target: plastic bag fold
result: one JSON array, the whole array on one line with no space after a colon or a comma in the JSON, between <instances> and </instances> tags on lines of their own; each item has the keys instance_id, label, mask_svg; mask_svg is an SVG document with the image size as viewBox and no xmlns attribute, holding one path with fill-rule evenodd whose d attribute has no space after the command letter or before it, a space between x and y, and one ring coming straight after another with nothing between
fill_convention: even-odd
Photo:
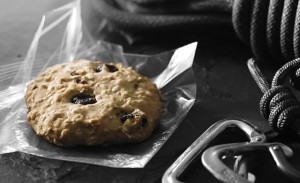
<instances>
[{"instance_id":1,"label":"plastic bag fold","mask_svg":"<svg viewBox=\"0 0 300 183\"><path fill-rule=\"evenodd\" d=\"M98 40L92 39L84 29L81 18L80 5L80 1L76 0L66 5L51 11L43 16L24 61L3 66L0 67L0 111L0 154L15 152L17 151L48 158L122 168L140 168L144 167L163 145L182 121L194 103L196 96L196 83L191 69L196 49L197 43L193 43L174 50L165 52L155 55L143 55L124 53L122 46ZM47 68L57 64L75 60L81 58L88 59L92 61L99 60L106 62L120 62L133 68L140 73L150 78L158 87L161 91L164 111L157 128L149 139L140 143L117 146L100 147L96 146L92 147L84 147L62 148L49 143L42 138L37 136L26 120L27 110L24 98L26 91L26 85L32 80L41 72ZM50 38L54 44L47 44Z\"/></svg>"}]
</instances>

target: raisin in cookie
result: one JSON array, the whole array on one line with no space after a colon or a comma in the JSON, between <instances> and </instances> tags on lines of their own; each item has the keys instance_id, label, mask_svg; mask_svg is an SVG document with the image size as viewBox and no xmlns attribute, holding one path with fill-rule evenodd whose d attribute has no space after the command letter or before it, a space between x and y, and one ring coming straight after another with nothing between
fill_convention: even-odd
<instances>
[{"instance_id":1,"label":"raisin in cookie","mask_svg":"<svg viewBox=\"0 0 300 183\"><path fill-rule=\"evenodd\" d=\"M130 67L126 68L121 64L109 64L96 61L80 60L54 66L41 73L33 82L28 85L26 95L26 102L28 109L28 121L38 135L43 137L50 142L62 146L88 145L111 144L119 144L143 141L149 137L156 126L162 111L162 107L160 94L155 84L151 82L148 78L139 74Z\"/></svg>"}]
</instances>

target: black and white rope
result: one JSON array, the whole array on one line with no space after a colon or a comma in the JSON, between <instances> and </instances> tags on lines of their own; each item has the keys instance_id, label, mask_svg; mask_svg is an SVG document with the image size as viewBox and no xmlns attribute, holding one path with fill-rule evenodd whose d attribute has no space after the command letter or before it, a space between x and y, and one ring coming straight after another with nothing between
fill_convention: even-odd
<instances>
[{"instance_id":1,"label":"black and white rope","mask_svg":"<svg viewBox=\"0 0 300 183\"><path fill-rule=\"evenodd\" d=\"M300 64L300 59L296 59L286 64L279 69L274 76L272 82L271 86L266 85L267 82L254 59L250 59L248 62L248 67L250 72L264 94L263 95L260 101L260 111L263 117L268 120L271 127L276 131L280 133L287 133L291 131L291 125L297 122L296 119L300 119L300 103L294 94L291 90L285 83L286 79L298 69Z\"/></svg>"}]
</instances>

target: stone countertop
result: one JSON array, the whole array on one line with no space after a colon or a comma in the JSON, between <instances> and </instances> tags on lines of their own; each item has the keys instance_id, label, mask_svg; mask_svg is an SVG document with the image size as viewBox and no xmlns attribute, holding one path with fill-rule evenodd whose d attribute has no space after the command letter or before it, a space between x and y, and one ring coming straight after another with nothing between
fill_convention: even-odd
<instances>
[{"instance_id":1,"label":"stone countertop","mask_svg":"<svg viewBox=\"0 0 300 183\"><path fill-rule=\"evenodd\" d=\"M163 147L143 169L120 169L42 158L17 152L9 154L0 155L0 182L14 183L19 182L160 182L162 176L165 171L187 147L211 125L217 121L226 118L240 118L249 120L264 130L268 130L268 125L260 115L258 105L262 94L247 69L246 62L251 56L249 49L239 41L231 27L227 27L222 30L212 29L207 29L192 35L185 34L180 37L165 37L156 41L137 41L131 44L123 44L126 52L144 53L151 54L173 49L194 41L198 41L198 46L193 68L197 84L197 100L185 119ZM43 0L37 1L29 0L25 1L19 0L12 0L8 1L0 0L0 65L21 61L24 57L43 14L48 11L70 1L61 2L57 0L49 1ZM203 167L198 166L184 179L196 181L200 179L212 182L219 182L207 175L199 176L203 174ZM84 20L88 24L94 21L87 16ZM274 73L274 68L270 67L267 72ZM119 41L108 37L107 40Z\"/></svg>"}]
</instances>

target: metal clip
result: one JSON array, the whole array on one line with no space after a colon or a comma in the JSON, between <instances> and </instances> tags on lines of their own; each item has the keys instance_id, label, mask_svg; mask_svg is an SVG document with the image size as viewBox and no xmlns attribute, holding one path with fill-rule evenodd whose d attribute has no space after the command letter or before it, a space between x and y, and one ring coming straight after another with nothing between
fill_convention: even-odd
<instances>
[{"instance_id":1,"label":"metal clip","mask_svg":"<svg viewBox=\"0 0 300 183\"><path fill-rule=\"evenodd\" d=\"M250 143L244 142L246 143L233 143L221 145L217 145L209 148L202 154L202 163L215 177L221 181L226 182L232 182L251 183L251 182L234 171L225 165L221 160L226 158L233 157L237 155L241 155L241 153L260 150L269 150L277 166L282 173L295 180L300 181L300 172L293 167L289 164L285 157L291 157L293 154L292 150L287 146L278 142L274 143L264 143L258 142Z\"/></svg>"},{"instance_id":2,"label":"metal clip","mask_svg":"<svg viewBox=\"0 0 300 183\"><path fill-rule=\"evenodd\" d=\"M181 182L178 179L179 177L188 167L196 158L209 144L213 140L222 132L229 127L237 127L241 129L245 133L248 138L250 142L265 142L266 138L264 134L259 132L251 125L246 122L238 120L224 120L215 123L209 128L189 147L185 151L167 170L164 174L162 178L162 183L177 183Z\"/></svg>"}]
</instances>

